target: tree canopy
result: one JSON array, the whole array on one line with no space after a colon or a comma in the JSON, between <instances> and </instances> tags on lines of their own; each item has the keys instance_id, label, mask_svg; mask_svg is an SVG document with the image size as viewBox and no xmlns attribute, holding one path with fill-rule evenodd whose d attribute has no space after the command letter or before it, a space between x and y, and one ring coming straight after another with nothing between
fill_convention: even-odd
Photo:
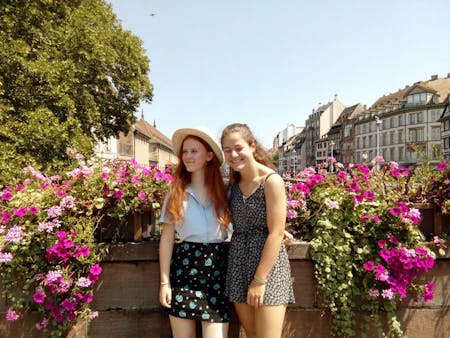
<instances>
[{"instance_id":1,"label":"tree canopy","mask_svg":"<svg viewBox=\"0 0 450 338\"><path fill-rule=\"evenodd\" d=\"M135 121L135 114L142 100L150 102L152 98L152 88L149 78L149 60L139 38L123 28L113 12L110 4L101 0L0 0L0 186L5 183L5 177L10 178L24 166L32 165L41 170L52 171L61 169L67 164L68 158L65 152L67 148L74 147L85 154L91 154L96 141L119 135L120 132L127 132Z\"/></svg>"}]
</instances>

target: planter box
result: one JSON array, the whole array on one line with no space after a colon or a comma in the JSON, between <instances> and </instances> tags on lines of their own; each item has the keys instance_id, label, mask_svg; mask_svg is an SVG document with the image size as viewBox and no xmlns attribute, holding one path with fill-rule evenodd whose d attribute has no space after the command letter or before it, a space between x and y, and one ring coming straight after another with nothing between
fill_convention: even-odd
<instances>
[{"instance_id":1,"label":"planter box","mask_svg":"<svg viewBox=\"0 0 450 338\"><path fill-rule=\"evenodd\" d=\"M444 233L446 234L450 234L450 214L442 214L441 210L433 204L429 203L415 203L411 206L420 210L422 217L419 227L421 231L428 240L432 239L433 236L440 236Z\"/></svg>"},{"instance_id":2,"label":"planter box","mask_svg":"<svg viewBox=\"0 0 450 338\"><path fill-rule=\"evenodd\" d=\"M139 242L149 237L144 238L143 235L145 233L149 236L155 236L156 232L156 219L155 212L151 209L148 209L130 214L127 219L120 221L111 217L104 218L97 227L95 235L97 243L114 241L119 242Z\"/></svg>"}]
</instances>

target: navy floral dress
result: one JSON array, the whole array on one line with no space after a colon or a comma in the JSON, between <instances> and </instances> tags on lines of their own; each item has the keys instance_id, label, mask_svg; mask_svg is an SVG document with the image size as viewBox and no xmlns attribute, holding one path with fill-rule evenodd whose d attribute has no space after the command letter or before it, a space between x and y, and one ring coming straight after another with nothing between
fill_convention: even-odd
<instances>
[{"instance_id":1,"label":"navy floral dress","mask_svg":"<svg viewBox=\"0 0 450 338\"><path fill-rule=\"evenodd\" d=\"M237 184L234 184L231 188L229 200L232 218L233 230L234 228L229 250L226 292L231 302L246 303L248 288L253 278L261 258L262 251L268 234L266 215L266 207L264 189L264 184L263 182L253 194L245 198ZM295 302L291 278L291 272L287 252L284 243L282 243L277 259L271 271L268 276L265 291L263 302L264 305L281 305Z\"/></svg>"}]
</instances>

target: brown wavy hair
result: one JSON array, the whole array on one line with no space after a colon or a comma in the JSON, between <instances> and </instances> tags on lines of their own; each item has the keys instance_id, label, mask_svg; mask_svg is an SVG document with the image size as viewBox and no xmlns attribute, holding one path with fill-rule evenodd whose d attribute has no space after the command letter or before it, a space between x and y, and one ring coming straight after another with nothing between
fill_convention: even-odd
<instances>
[{"instance_id":1,"label":"brown wavy hair","mask_svg":"<svg viewBox=\"0 0 450 338\"><path fill-rule=\"evenodd\" d=\"M237 123L233 123L224 128L222 132L221 139L221 143L223 148L223 142L224 138L233 133L239 133L248 144L250 145L254 144L255 148L255 152L253 154L256 161L272 169L276 169L274 165L269 156L268 152L255 137L250 129L247 124ZM235 171L230 168L229 177L229 186L235 183L239 183L240 179L240 173Z\"/></svg>"},{"instance_id":2,"label":"brown wavy hair","mask_svg":"<svg viewBox=\"0 0 450 338\"><path fill-rule=\"evenodd\" d=\"M218 222L226 229L230 221L230 214L228 205L226 189L224 183L220 170L221 165L215 154L209 144L200 137L189 135L183 139L178 155L179 162L173 174L174 182L171 183L170 192L167 203L167 211L171 214L174 224L179 222L184 218L183 209L183 202L187 193L187 188L192 179L192 174L187 171L182 159L183 144L186 139L191 138L201 142L205 147L207 151L214 154L213 159L207 162L205 170L205 183L207 187L208 196L213 204Z\"/></svg>"}]
</instances>

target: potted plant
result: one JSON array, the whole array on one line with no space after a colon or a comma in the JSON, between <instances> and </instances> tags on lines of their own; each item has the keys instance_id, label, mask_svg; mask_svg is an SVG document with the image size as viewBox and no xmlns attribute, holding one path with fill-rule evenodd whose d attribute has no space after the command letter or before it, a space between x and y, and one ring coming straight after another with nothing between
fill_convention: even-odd
<instances>
[{"instance_id":1,"label":"potted plant","mask_svg":"<svg viewBox=\"0 0 450 338\"><path fill-rule=\"evenodd\" d=\"M380 170L364 165L351 165L346 168L341 163L335 163L336 173L331 174L327 172L327 163L320 165L318 169L308 168L297 175L297 182L288 182L288 229L301 235L310 242L312 260L314 261L316 279L323 295L324 302L333 315L333 332L339 336L352 337L358 332L365 332L370 324L375 325L379 332L379 336L383 336L385 329L381 323L385 322L389 336L402 337L402 331L396 316L397 305L407 297L429 301L433 296L433 285L419 277L434 266L434 253L423 244L424 238L418 226L421 217L418 209L412 207L405 194L411 172L392 162ZM366 313L366 322L356 321L355 317L357 310Z\"/></svg>"},{"instance_id":2,"label":"potted plant","mask_svg":"<svg viewBox=\"0 0 450 338\"><path fill-rule=\"evenodd\" d=\"M108 245L99 245L96 241L97 228L107 218L121 220L125 219L135 211L149 207L158 208L161 196L166 190L171 179L170 174L160 171L153 167L149 168L140 165L135 161L85 161L82 155L72 150L70 154L77 160L77 167L63 175L47 176L30 167L24 169L25 178L20 185L6 187L0 191L0 272L2 287L2 295L9 308L6 315L8 321L18 320L27 310L37 310L40 314L40 319L36 324L36 329L48 331L51 336L61 336L79 319L89 320L97 315L89 310L89 305L93 299L93 287L98 280L102 270L100 263Z\"/></svg>"}]
</instances>

